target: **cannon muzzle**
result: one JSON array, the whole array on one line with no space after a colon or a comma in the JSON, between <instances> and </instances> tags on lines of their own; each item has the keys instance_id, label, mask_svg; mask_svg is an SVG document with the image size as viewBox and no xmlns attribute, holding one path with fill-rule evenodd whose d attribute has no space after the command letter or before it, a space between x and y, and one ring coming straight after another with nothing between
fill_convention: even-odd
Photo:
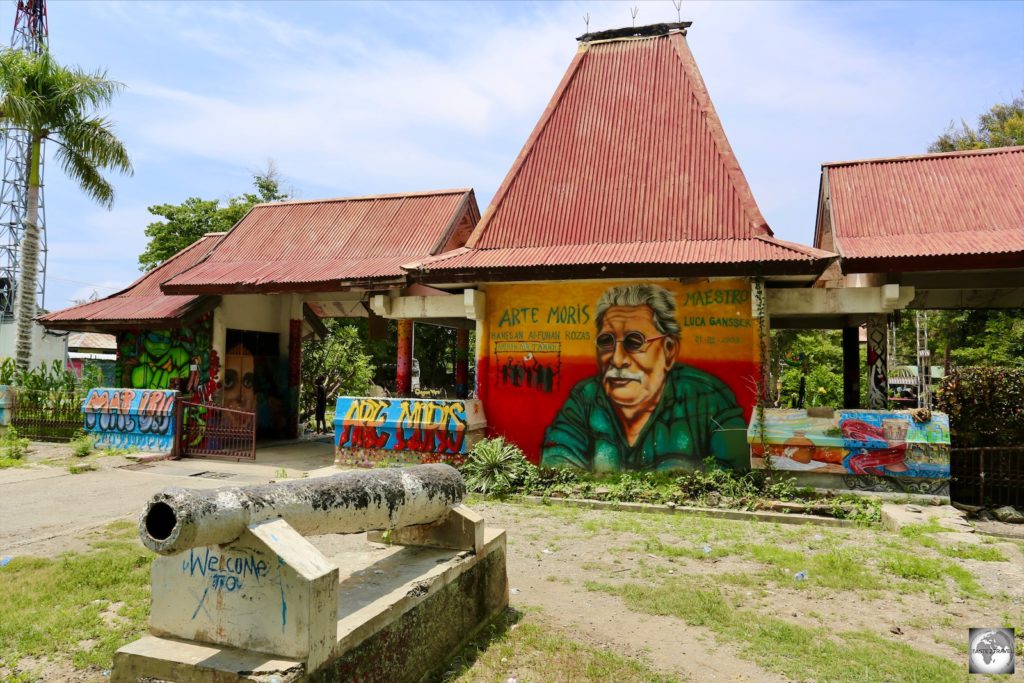
<instances>
[{"instance_id":1,"label":"cannon muzzle","mask_svg":"<svg viewBox=\"0 0 1024 683\"><path fill-rule=\"evenodd\" d=\"M145 546L162 555L170 555L195 547L226 544L238 539L251 524L281 518L302 535L311 535L386 530L433 523L444 518L450 508L460 504L465 494L465 486L460 473L449 465L432 464L409 467L344 472L321 478L295 480L265 485L198 490L169 487L156 494L149 502L139 524L139 535Z\"/></svg>"}]
</instances>

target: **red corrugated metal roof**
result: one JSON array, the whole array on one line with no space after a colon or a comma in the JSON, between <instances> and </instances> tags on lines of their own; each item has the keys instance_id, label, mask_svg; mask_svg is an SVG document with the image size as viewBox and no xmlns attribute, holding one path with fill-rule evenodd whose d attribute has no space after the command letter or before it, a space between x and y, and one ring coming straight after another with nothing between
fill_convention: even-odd
<instances>
[{"instance_id":1,"label":"red corrugated metal roof","mask_svg":"<svg viewBox=\"0 0 1024 683\"><path fill-rule=\"evenodd\" d=\"M223 237L224 233L211 233L197 241L140 278L127 288L105 298L53 312L40 317L39 322L47 327L57 329L100 329L104 327L123 327L127 325L173 325L189 314L194 313L210 305L214 300L205 296L183 295L172 296L161 293L159 284L192 267L210 253Z\"/></svg>"},{"instance_id":2,"label":"red corrugated metal roof","mask_svg":"<svg viewBox=\"0 0 1024 683\"><path fill-rule=\"evenodd\" d=\"M467 212L475 222L479 214L471 188L443 191L310 201L283 202L256 206L233 228L208 258L186 272L164 282L162 289L166 293L309 291L323 290L385 278L405 278L400 264L440 251Z\"/></svg>"},{"instance_id":3,"label":"red corrugated metal roof","mask_svg":"<svg viewBox=\"0 0 1024 683\"><path fill-rule=\"evenodd\" d=\"M846 272L871 272L876 270L1008 267L1024 265L1024 146L993 149L823 164L833 238ZM822 231L819 225L816 243L821 245Z\"/></svg>"},{"instance_id":4,"label":"red corrugated metal roof","mask_svg":"<svg viewBox=\"0 0 1024 683\"><path fill-rule=\"evenodd\" d=\"M452 258L439 257L408 265L436 270L651 263L676 264L750 264L753 272L757 261L791 260L823 267L835 255L806 247L772 245L772 234L757 205L724 132L681 30L662 26L636 29L653 35L583 42L548 106L466 246L473 250Z\"/></svg>"},{"instance_id":5,"label":"red corrugated metal roof","mask_svg":"<svg viewBox=\"0 0 1024 683\"><path fill-rule=\"evenodd\" d=\"M714 265L733 265L755 263L798 263L825 262L834 257L832 253L765 236L741 239L730 238L713 240L684 240L649 242L627 242L588 245L584 248L574 244L550 246L491 249L460 249L405 266L409 269L420 269L426 271L470 271L474 269L539 268L569 265L651 264L673 264L708 267L710 275Z\"/></svg>"}]
</instances>

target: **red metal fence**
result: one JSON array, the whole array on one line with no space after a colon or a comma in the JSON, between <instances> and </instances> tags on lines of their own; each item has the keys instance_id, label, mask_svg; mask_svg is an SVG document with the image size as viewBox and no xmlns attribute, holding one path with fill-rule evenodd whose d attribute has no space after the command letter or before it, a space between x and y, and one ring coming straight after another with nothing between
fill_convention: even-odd
<instances>
[{"instance_id":1,"label":"red metal fence","mask_svg":"<svg viewBox=\"0 0 1024 683\"><path fill-rule=\"evenodd\" d=\"M202 404L180 401L177 408L178 433L176 447L178 457L186 457L249 460L255 460L256 424L255 413Z\"/></svg>"},{"instance_id":2,"label":"red metal fence","mask_svg":"<svg viewBox=\"0 0 1024 683\"><path fill-rule=\"evenodd\" d=\"M1024 447L1004 447L951 448L951 477L950 496L953 501L971 505L1024 506Z\"/></svg>"}]
</instances>

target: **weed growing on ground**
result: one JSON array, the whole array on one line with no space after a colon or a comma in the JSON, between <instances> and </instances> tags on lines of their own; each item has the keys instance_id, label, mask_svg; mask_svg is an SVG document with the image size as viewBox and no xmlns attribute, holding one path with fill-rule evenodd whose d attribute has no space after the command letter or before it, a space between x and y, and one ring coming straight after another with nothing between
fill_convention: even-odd
<instances>
[{"instance_id":1,"label":"weed growing on ground","mask_svg":"<svg viewBox=\"0 0 1024 683\"><path fill-rule=\"evenodd\" d=\"M30 444L29 438L20 438L16 428L12 426L8 426L0 437L0 457L11 460L22 460L27 452Z\"/></svg>"},{"instance_id":2,"label":"weed growing on ground","mask_svg":"<svg viewBox=\"0 0 1024 683\"><path fill-rule=\"evenodd\" d=\"M514 679L522 681L546 681L554 683L598 682L613 681L628 683L670 683L676 679L655 672L639 661L575 642L539 623L532 623L532 617L509 609L492 622L457 655L441 678L445 683L467 683L471 681L504 681Z\"/></svg>"},{"instance_id":3,"label":"weed growing on ground","mask_svg":"<svg viewBox=\"0 0 1024 683\"><path fill-rule=\"evenodd\" d=\"M109 526L107 540L94 543L92 552L66 554L57 559L17 557L0 570L0 580L4 587L4 600L0 602L0 666L11 670L23 658L46 658L56 655L68 656L76 668L110 669L114 651L143 631L149 607L149 571L152 555L133 539L135 526L126 522ZM119 600L120 606L112 607L111 599Z\"/></svg>"},{"instance_id":4,"label":"weed growing on ground","mask_svg":"<svg viewBox=\"0 0 1024 683\"><path fill-rule=\"evenodd\" d=\"M659 585L643 584L614 585L587 581L586 589L620 596L633 611L679 618L691 625L704 627L737 646L742 656L765 668L795 680L825 680L835 683L854 683L883 680L937 683L963 680L962 667L956 663L864 631L829 632L803 626L747 609L737 609L714 587L708 588L696 582L674 578Z\"/></svg>"},{"instance_id":5,"label":"weed growing on ground","mask_svg":"<svg viewBox=\"0 0 1024 683\"><path fill-rule=\"evenodd\" d=\"M81 458L89 456L93 451L95 444L95 438L91 435L87 434L83 434L69 443L73 454L77 457Z\"/></svg>"}]
</instances>

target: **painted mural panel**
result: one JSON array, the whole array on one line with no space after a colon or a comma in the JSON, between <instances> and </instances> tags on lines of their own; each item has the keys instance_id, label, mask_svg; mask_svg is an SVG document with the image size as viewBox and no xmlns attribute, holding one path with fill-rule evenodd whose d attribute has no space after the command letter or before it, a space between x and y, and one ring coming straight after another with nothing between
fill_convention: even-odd
<instances>
[{"instance_id":1,"label":"painted mural panel","mask_svg":"<svg viewBox=\"0 0 1024 683\"><path fill-rule=\"evenodd\" d=\"M910 411L838 410L830 417L809 417L806 410L793 409L765 410L763 446L760 425L755 416L749 428L748 439L751 445L753 467L764 468L766 448L773 467L782 470L852 475L913 477L931 479L949 479L949 416L934 411L929 422L915 422Z\"/></svg>"},{"instance_id":2,"label":"painted mural panel","mask_svg":"<svg viewBox=\"0 0 1024 683\"><path fill-rule=\"evenodd\" d=\"M122 387L138 389L177 389L200 400L209 401L216 392L219 369L219 359L212 347L212 314L207 314L189 326L171 330L135 330L118 333L117 371Z\"/></svg>"},{"instance_id":3,"label":"painted mural panel","mask_svg":"<svg viewBox=\"0 0 1024 683\"><path fill-rule=\"evenodd\" d=\"M336 447L340 462L344 464L372 464L374 460L396 460L390 452L403 452L403 462L440 462L461 463L465 454L485 424L481 402L474 400L404 399L352 397L338 397L334 422Z\"/></svg>"},{"instance_id":4,"label":"painted mural panel","mask_svg":"<svg viewBox=\"0 0 1024 683\"><path fill-rule=\"evenodd\" d=\"M115 388L94 388L89 391L82 408L85 430L95 437L97 446L103 448L124 448L153 451L168 452L172 449L174 434L174 408L177 391Z\"/></svg>"},{"instance_id":5,"label":"painted mural panel","mask_svg":"<svg viewBox=\"0 0 1024 683\"><path fill-rule=\"evenodd\" d=\"M707 457L737 470L750 468L745 429L754 405L758 363L757 324L752 314L751 285L748 279L734 278L681 283L673 280L625 282L587 282L492 285L487 288L487 326L478 388L487 412L489 430L516 442L533 462L546 466L568 466L593 471L698 469Z\"/></svg>"}]
</instances>

